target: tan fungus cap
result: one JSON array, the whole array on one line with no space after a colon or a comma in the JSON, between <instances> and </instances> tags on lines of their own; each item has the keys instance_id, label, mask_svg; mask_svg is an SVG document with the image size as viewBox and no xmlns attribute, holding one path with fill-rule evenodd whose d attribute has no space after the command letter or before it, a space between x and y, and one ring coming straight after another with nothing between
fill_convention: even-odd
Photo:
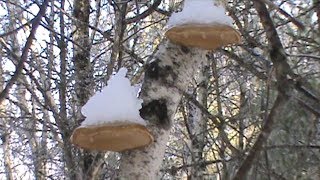
<instances>
[{"instance_id":1,"label":"tan fungus cap","mask_svg":"<svg viewBox=\"0 0 320 180\"><path fill-rule=\"evenodd\" d=\"M236 30L230 26L226 25L217 24L213 25L204 24L188 24L186 25L182 25L173 27L167 30L165 34L168 39L177 44L183 45L185 46L196 47L208 50L212 50L220 47L232 44L239 43L240 41L240 33Z\"/></svg>"},{"instance_id":2,"label":"tan fungus cap","mask_svg":"<svg viewBox=\"0 0 320 180\"><path fill-rule=\"evenodd\" d=\"M80 147L88 150L109 151L121 152L122 151L139 148L146 146L152 143L153 137L146 127L142 125L138 124L123 124L117 125L111 124L113 125L109 125L86 127L79 127L75 129L71 137L71 142L76 145Z\"/></svg>"}]
</instances>

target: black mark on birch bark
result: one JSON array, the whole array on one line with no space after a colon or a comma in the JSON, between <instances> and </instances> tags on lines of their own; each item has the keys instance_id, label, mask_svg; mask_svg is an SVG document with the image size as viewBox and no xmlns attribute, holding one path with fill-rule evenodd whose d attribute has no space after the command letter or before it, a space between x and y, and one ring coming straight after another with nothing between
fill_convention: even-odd
<instances>
[{"instance_id":1,"label":"black mark on birch bark","mask_svg":"<svg viewBox=\"0 0 320 180\"><path fill-rule=\"evenodd\" d=\"M187 54L191 51L190 50L189 48L185 46L181 46L181 49L183 53Z\"/></svg>"},{"instance_id":2,"label":"black mark on birch bark","mask_svg":"<svg viewBox=\"0 0 320 180\"><path fill-rule=\"evenodd\" d=\"M142 109L140 109L140 113L141 117L145 119L150 121L150 122L161 126L165 129L169 129L170 127L170 120L168 116L167 101L164 99L160 99L158 100L154 100L146 104L144 102L142 105Z\"/></svg>"},{"instance_id":3,"label":"black mark on birch bark","mask_svg":"<svg viewBox=\"0 0 320 180\"><path fill-rule=\"evenodd\" d=\"M159 60L154 60L156 61L152 62L146 66L146 70L145 74L147 78L148 76L150 79L154 79L156 80L158 79L160 75L158 74L160 74L159 71L160 68L158 63L157 61Z\"/></svg>"},{"instance_id":4,"label":"black mark on birch bark","mask_svg":"<svg viewBox=\"0 0 320 180\"><path fill-rule=\"evenodd\" d=\"M146 73L146 77L149 77L151 79L156 80L160 79L165 80L173 80L172 78L178 77L177 76L177 74L176 74L171 66L160 66L158 61L155 61L147 65ZM171 79L167 79L167 78L171 76Z\"/></svg>"}]
</instances>

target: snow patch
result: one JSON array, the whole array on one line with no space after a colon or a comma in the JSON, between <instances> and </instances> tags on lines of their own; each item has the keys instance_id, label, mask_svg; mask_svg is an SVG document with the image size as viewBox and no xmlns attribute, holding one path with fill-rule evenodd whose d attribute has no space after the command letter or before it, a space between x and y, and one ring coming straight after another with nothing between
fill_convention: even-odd
<instances>
[{"instance_id":1,"label":"snow patch","mask_svg":"<svg viewBox=\"0 0 320 180\"><path fill-rule=\"evenodd\" d=\"M83 126L90 126L103 124L126 123L135 123L139 124L146 125L146 122L139 116L139 111L142 107L142 100L137 97L137 87L131 86L129 79L125 77L127 72L127 68L121 68L118 73L113 76L108 82L108 85L102 89L102 91L97 93L89 99L89 100L82 108L81 112L86 118L82 125Z\"/></svg>"},{"instance_id":2,"label":"snow patch","mask_svg":"<svg viewBox=\"0 0 320 180\"><path fill-rule=\"evenodd\" d=\"M182 11L177 13L173 13L170 18L167 24L168 28L174 27L175 26L189 24L193 23L196 24L213 24L232 25L232 19L225 14L225 10L224 7L217 5L216 1L214 0L185 0L184 5L184 7Z\"/></svg>"}]
</instances>

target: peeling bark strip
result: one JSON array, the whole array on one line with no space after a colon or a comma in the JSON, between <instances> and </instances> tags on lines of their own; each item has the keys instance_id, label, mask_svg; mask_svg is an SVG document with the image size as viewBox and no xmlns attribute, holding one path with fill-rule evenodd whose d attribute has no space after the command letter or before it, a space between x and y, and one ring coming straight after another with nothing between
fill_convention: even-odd
<instances>
[{"instance_id":1,"label":"peeling bark strip","mask_svg":"<svg viewBox=\"0 0 320 180\"><path fill-rule=\"evenodd\" d=\"M182 96L178 89L182 90L186 90L192 76L193 77L199 68L199 66L205 59L206 51L195 49L190 49L173 44L165 41L159 46L159 50L155 58L147 66L145 77L141 92L141 97L144 101L143 106L140 113L143 118L149 121L150 125L150 129L155 139L154 143L144 149L125 152L122 155L119 177L121 179L130 179L153 180L158 179L159 171L161 166L170 132L170 128L178 105ZM174 83L174 87L169 85Z\"/></svg>"}]
</instances>

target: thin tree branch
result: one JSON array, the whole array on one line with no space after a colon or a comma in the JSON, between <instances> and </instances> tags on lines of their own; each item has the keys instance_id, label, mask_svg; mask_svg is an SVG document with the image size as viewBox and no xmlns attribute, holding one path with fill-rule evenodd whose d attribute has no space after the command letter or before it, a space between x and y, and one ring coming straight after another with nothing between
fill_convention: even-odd
<instances>
[{"instance_id":1,"label":"thin tree branch","mask_svg":"<svg viewBox=\"0 0 320 180\"><path fill-rule=\"evenodd\" d=\"M305 28L305 26L298 20L294 17L292 16L281 8L269 0L259 0L261 1L268 5L270 7L275 9L281 14L284 16L291 22L301 30L304 30Z\"/></svg>"},{"instance_id":2,"label":"thin tree branch","mask_svg":"<svg viewBox=\"0 0 320 180\"><path fill-rule=\"evenodd\" d=\"M159 5L160 5L162 0L156 0L147 10L140 14L134 17L126 19L125 22L127 24L138 22L139 20L143 19L148 16L156 10Z\"/></svg>"},{"instance_id":3,"label":"thin tree branch","mask_svg":"<svg viewBox=\"0 0 320 180\"><path fill-rule=\"evenodd\" d=\"M261 151L263 147L263 145L267 140L272 130L275 121L277 116L281 113L282 108L287 104L287 100L282 94L278 94L277 98L275 102L267 119L266 120L264 125L254 145L251 149L249 153L249 154L241 165L236 174L233 180L241 180L246 179L246 176L248 172L251 168L253 164L254 159L258 156Z\"/></svg>"},{"instance_id":4,"label":"thin tree branch","mask_svg":"<svg viewBox=\"0 0 320 180\"><path fill-rule=\"evenodd\" d=\"M318 29L320 33L320 0L314 0L315 11L316 11L317 15Z\"/></svg>"},{"instance_id":5,"label":"thin tree branch","mask_svg":"<svg viewBox=\"0 0 320 180\"><path fill-rule=\"evenodd\" d=\"M24 68L24 64L28 57L30 47L31 47L35 34L43 16L45 15L49 0L44 0L44 1L38 13L34 19L32 23L32 28L26 42L25 46L24 46L20 60L16 67L14 74L6 85L6 86L2 91L0 94L0 103L4 100L8 93L11 88L17 80L22 72L23 68ZM1 39L2 41L4 40L2 39Z\"/></svg>"},{"instance_id":6,"label":"thin tree branch","mask_svg":"<svg viewBox=\"0 0 320 180\"><path fill-rule=\"evenodd\" d=\"M31 23L32 23L32 22L34 19L31 20L23 24L17 28L11 31L3 33L4 34L0 34L0 38L2 38L6 36L8 36L17 32L21 29L27 26Z\"/></svg>"},{"instance_id":7,"label":"thin tree branch","mask_svg":"<svg viewBox=\"0 0 320 180\"><path fill-rule=\"evenodd\" d=\"M265 149L290 149L296 150L297 149L320 149L320 145L275 145L271 146L266 146Z\"/></svg>"},{"instance_id":8,"label":"thin tree branch","mask_svg":"<svg viewBox=\"0 0 320 180\"><path fill-rule=\"evenodd\" d=\"M287 56L295 57L310 58L314 59L318 61L320 61L320 56L309 54L287 54Z\"/></svg>"},{"instance_id":9,"label":"thin tree branch","mask_svg":"<svg viewBox=\"0 0 320 180\"><path fill-rule=\"evenodd\" d=\"M241 180L245 179L252 166L255 159L260 153L263 148L263 145L267 140L272 130L272 128L277 117L281 114L283 109L286 105L288 101L292 91L293 87L290 83L288 76L290 75L294 75L288 63L287 62L287 58L285 54L284 49L275 27L268 11L264 3L260 0L253 0L254 6L260 18L262 24L266 32L266 35L269 43L270 51L270 57L274 65L276 75L277 83L278 94L275 102L256 141L250 151L248 155L236 173L234 180Z\"/></svg>"}]
</instances>

